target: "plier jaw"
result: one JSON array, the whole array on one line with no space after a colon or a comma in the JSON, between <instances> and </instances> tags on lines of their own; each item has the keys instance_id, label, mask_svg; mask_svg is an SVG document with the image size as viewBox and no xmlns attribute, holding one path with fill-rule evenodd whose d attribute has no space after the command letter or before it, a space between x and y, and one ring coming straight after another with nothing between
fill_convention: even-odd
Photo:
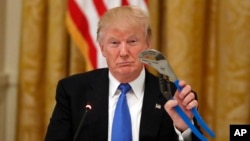
<instances>
[{"instance_id":1,"label":"plier jaw","mask_svg":"<svg viewBox=\"0 0 250 141\"><path fill-rule=\"evenodd\" d=\"M172 98L170 83L171 80L168 74L169 70L169 66L170 67L167 61L163 55L163 54L156 50L150 49L149 50L143 51L139 56L140 61L152 67L157 70L158 74L159 81L160 87L160 89L164 97L168 100Z\"/></svg>"},{"instance_id":2,"label":"plier jaw","mask_svg":"<svg viewBox=\"0 0 250 141\"><path fill-rule=\"evenodd\" d=\"M170 76L158 73L158 75L160 87L161 92L166 99L168 100L172 98L172 96L169 77Z\"/></svg>"}]
</instances>

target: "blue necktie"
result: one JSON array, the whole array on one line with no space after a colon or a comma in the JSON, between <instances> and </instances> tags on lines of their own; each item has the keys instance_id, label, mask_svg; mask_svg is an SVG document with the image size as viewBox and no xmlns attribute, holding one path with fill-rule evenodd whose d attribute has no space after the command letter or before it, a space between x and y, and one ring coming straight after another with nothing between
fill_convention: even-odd
<instances>
[{"instance_id":1,"label":"blue necktie","mask_svg":"<svg viewBox=\"0 0 250 141\"><path fill-rule=\"evenodd\" d=\"M127 102L126 95L127 92L130 91L131 88L129 84L125 83L126 84L120 84L118 88L121 90L121 96L120 94L116 107L113 122L112 130L111 141L132 141L132 131L130 114Z\"/></svg>"}]
</instances>

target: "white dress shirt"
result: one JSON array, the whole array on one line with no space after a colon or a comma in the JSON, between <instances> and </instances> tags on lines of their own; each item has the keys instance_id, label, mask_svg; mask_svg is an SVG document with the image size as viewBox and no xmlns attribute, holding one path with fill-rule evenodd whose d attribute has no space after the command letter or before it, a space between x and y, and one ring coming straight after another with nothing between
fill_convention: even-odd
<instances>
[{"instance_id":1,"label":"white dress shirt","mask_svg":"<svg viewBox=\"0 0 250 141\"><path fill-rule=\"evenodd\" d=\"M132 133L132 137L133 141L139 141L139 135L140 123L142 106L144 93L145 72L145 70L143 69L140 74L138 78L137 78L133 81L129 83L132 89L126 94L127 96L127 100L130 113L131 117ZM121 91L117 87L121 84L120 83L109 71L109 111L108 130L108 141L111 141L111 135L114 113L118 99L121 93ZM181 141L184 139L186 141L186 137L190 138L190 134L191 134L190 130L185 131L183 136L177 129L175 129L179 137L179 140Z\"/></svg>"}]
</instances>

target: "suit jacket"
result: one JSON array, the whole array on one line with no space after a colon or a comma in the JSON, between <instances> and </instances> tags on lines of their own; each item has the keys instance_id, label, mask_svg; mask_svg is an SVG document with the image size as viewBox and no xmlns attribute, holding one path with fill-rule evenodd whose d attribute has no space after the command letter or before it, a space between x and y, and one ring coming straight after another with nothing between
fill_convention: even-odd
<instances>
[{"instance_id":1,"label":"suit jacket","mask_svg":"<svg viewBox=\"0 0 250 141\"><path fill-rule=\"evenodd\" d=\"M93 107L88 113L82 125L82 129L78 137L78 141L107 141L108 135L108 95L109 89L108 68L91 71L86 73L78 74L59 80L56 92L56 105L51 118L50 121L45 138L45 141L71 141L79 125L81 119L85 111L85 105L89 104ZM139 138L140 141L174 141L179 139L175 132L171 118L164 109L164 105L166 100L162 95L159 88L159 82L158 78L146 71L145 84L145 90L142 109ZM175 92L175 87L172 83L171 88ZM194 141L198 140L193 134L192 136ZM161 109L158 105L156 104L161 105Z\"/></svg>"}]
</instances>

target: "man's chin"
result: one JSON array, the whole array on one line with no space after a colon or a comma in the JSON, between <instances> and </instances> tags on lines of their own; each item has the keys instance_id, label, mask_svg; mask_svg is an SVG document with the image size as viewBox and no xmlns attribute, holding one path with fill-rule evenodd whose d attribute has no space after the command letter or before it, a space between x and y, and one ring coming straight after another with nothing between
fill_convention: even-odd
<instances>
[{"instance_id":1,"label":"man's chin","mask_svg":"<svg viewBox=\"0 0 250 141\"><path fill-rule=\"evenodd\" d=\"M135 70L131 67L127 66L124 66L120 68L119 71L121 73L128 74L126 73L131 73Z\"/></svg>"},{"instance_id":2,"label":"man's chin","mask_svg":"<svg viewBox=\"0 0 250 141\"><path fill-rule=\"evenodd\" d=\"M138 76L140 72L139 68L131 67L120 67L122 68L118 68L114 71L113 75L120 81L123 82L127 82L132 81Z\"/></svg>"}]
</instances>

